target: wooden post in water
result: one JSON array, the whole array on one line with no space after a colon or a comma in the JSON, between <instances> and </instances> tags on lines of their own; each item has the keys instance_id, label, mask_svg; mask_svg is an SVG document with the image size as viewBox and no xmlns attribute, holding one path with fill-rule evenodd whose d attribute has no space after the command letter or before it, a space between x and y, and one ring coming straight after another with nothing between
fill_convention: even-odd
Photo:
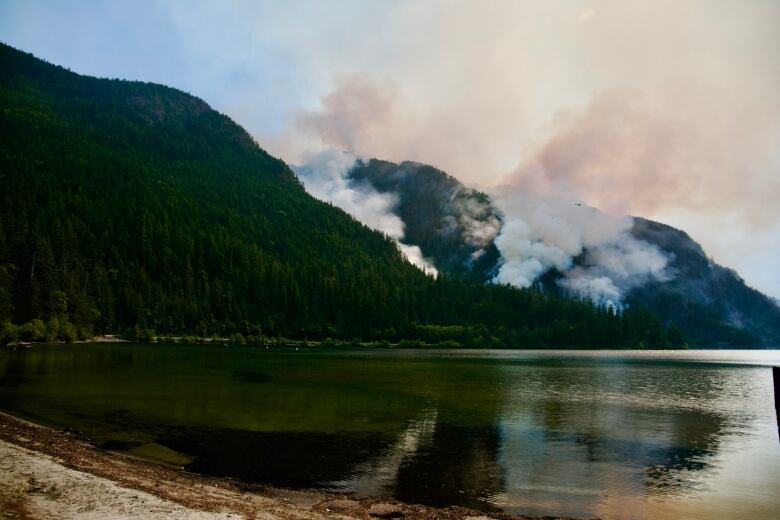
<instances>
[{"instance_id":1,"label":"wooden post in water","mask_svg":"<svg viewBox=\"0 0 780 520\"><path fill-rule=\"evenodd\" d=\"M773 366L772 369L773 373L774 393L774 401L776 413L776 419L778 426L778 435L780 440L780 366Z\"/></svg>"}]
</instances>

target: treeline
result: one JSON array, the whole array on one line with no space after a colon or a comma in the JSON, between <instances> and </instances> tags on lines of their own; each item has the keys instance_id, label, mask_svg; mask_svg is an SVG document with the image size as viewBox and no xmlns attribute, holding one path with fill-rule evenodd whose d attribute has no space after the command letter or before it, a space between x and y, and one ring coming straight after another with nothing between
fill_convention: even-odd
<instances>
[{"instance_id":1,"label":"treeline","mask_svg":"<svg viewBox=\"0 0 780 520\"><path fill-rule=\"evenodd\" d=\"M71 340L120 331L150 330L163 335L310 339L451 342L469 346L525 347L662 347L684 343L675 327L667 329L649 313L631 311L621 314L534 291L466 283L445 277L433 280L405 262L391 239L368 229L340 210L310 198L287 166L260 149L244 130L194 97L160 85L82 77L4 46L0 46L0 307L3 341Z\"/></svg>"},{"instance_id":2,"label":"treeline","mask_svg":"<svg viewBox=\"0 0 780 520\"><path fill-rule=\"evenodd\" d=\"M261 333L253 334L232 333L228 336L216 336L206 337L190 335L177 336L159 335L154 330L137 327L126 330L120 335L122 339L147 343L196 344L219 344L266 347L276 346L357 347L438 348L516 348L524 346L568 346L575 349L582 340L583 331L572 330L566 323L561 322L556 327L534 332L508 329L504 326L492 328L484 325L470 326L447 326L414 324L402 330L394 329L375 331L374 335L366 338L354 337L350 339L338 338L268 336ZM673 324L667 330L657 326L659 322L651 316L647 316L650 320L646 323L648 343L641 342L635 347L663 349L684 347L684 339L679 328ZM599 337L588 340L586 335L586 346L592 346L600 342Z\"/></svg>"}]
</instances>

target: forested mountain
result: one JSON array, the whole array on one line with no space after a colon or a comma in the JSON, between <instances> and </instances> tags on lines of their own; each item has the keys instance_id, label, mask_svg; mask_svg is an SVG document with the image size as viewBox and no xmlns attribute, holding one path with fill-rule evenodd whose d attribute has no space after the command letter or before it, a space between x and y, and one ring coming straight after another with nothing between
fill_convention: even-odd
<instances>
[{"instance_id":1,"label":"forested mountain","mask_svg":"<svg viewBox=\"0 0 780 520\"><path fill-rule=\"evenodd\" d=\"M673 227L641 218L635 218L632 230L633 235L656 245L671 254L671 267L675 277L663 283L651 282L628 293L628 302L634 306L643 306L652 310L663 319L679 322L695 344L705 346L731 346L780 347L780 307L770 298L745 284L744 280L733 270L717 264L708 257L702 247L684 232Z\"/></svg>"},{"instance_id":2,"label":"forested mountain","mask_svg":"<svg viewBox=\"0 0 780 520\"><path fill-rule=\"evenodd\" d=\"M397 164L375 159L367 161L358 160L349 173L349 179L358 182L367 182L379 192L396 194L398 199L395 211L405 224L405 240L420 247L426 257L430 258L438 268L452 275L482 282L492 277L500 256L493 240L501 225L500 215L486 194L466 187L456 179L431 166L409 161Z\"/></svg>"},{"instance_id":3,"label":"forested mountain","mask_svg":"<svg viewBox=\"0 0 780 520\"><path fill-rule=\"evenodd\" d=\"M630 289L625 295L625 303L631 309L648 309L667 323L679 323L692 345L703 347L780 347L780 307L771 299L746 285L736 272L721 266L709 259L702 247L682 231L666 225L635 217L630 232L632 236L659 248L669 258L668 279L652 280ZM445 173L430 166L409 162L397 164L372 159L357 162L347 175L356 182L367 182L380 193L393 193L399 200L396 211L406 224L406 241L420 247L424 255L433 260L437 269L450 275L487 282L493 279L502 261L493 239L495 235L482 233L483 240L476 246L465 227L451 224L465 222L474 229L493 230L497 219L502 226L502 213L487 194L466 187ZM540 278L539 285L549 294L564 294L557 282L561 274L552 270ZM586 257L587 250L574 259L575 266ZM484 251L476 263L470 259L476 251Z\"/></svg>"},{"instance_id":4,"label":"forested mountain","mask_svg":"<svg viewBox=\"0 0 780 520\"><path fill-rule=\"evenodd\" d=\"M597 347L666 346L684 341L675 327L665 327L649 312L633 311L620 314L535 291L470 283L443 275L434 281L404 260L393 240L360 224L343 211L309 197L288 167L262 150L242 128L195 97L161 85L81 76L0 44L0 318L5 339L71 339L136 327L171 334L279 336L302 338L422 339L429 342L508 347L580 346Z\"/></svg>"}]
</instances>

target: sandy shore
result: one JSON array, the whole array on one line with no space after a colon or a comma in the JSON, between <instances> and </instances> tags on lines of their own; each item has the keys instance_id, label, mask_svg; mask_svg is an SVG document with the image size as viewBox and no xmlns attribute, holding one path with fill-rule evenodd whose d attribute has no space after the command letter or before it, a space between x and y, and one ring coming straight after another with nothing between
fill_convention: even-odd
<instances>
[{"instance_id":1,"label":"sandy shore","mask_svg":"<svg viewBox=\"0 0 780 520\"><path fill-rule=\"evenodd\" d=\"M193 520L230 519L296 520L305 519L368 519L398 517L411 520L420 519L452 520L521 519L526 517L483 513L456 507L438 508L405 504L386 499L332 494L316 491L297 491L246 485L232 480L203 477L174 468L150 463L99 449L69 433L52 430L0 413L0 518L37 519L96 519L113 518L146 520L168 518Z\"/></svg>"}]
</instances>

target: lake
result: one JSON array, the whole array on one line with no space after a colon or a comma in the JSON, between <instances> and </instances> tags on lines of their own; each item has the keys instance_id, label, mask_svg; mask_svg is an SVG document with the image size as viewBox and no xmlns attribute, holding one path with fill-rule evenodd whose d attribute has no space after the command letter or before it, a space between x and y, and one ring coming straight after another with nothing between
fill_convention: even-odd
<instances>
[{"instance_id":1,"label":"lake","mask_svg":"<svg viewBox=\"0 0 780 520\"><path fill-rule=\"evenodd\" d=\"M724 518L776 519L780 508L780 448L770 365L780 365L779 351L519 351L358 349L354 350L280 349L194 345L75 344L0 351L0 409L43 424L77 431L105 448L207 474L289 487L312 488L392 496L407 502L440 505L458 504L486 511L610 518Z\"/></svg>"}]
</instances>

